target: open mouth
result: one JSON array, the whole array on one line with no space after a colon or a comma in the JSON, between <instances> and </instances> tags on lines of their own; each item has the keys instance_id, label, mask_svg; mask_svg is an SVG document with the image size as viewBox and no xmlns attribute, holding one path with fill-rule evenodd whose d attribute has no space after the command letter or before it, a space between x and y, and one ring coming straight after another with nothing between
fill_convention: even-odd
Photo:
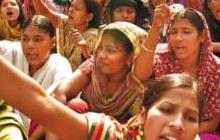
<instances>
[{"instance_id":1,"label":"open mouth","mask_svg":"<svg viewBox=\"0 0 220 140\"><path fill-rule=\"evenodd\" d=\"M178 139L168 136L160 136L159 140L176 140Z\"/></svg>"},{"instance_id":2,"label":"open mouth","mask_svg":"<svg viewBox=\"0 0 220 140\"><path fill-rule=\"evenodd\" d=\"M13 15L13 13L14 12L10 11L8 12L7 13L8 17L9 16Z\"/></svg>"}]
</instances>

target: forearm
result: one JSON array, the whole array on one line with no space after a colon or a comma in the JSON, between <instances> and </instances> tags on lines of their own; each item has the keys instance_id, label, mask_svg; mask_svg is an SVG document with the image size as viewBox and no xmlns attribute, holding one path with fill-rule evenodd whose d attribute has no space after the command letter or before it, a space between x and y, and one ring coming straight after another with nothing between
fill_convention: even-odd
<instances>
[{"instance_id":1,"label":"forearm","mask_svg":"<svg viewBox=\"0 0 220 140\"><path fill-rule=\"evenodd\" d=\"M32 2L37 14L40 14L44 15L49 12L49 9L48 8L42 0L32 0Z\"/></svg>"},{"instance_id":2,"label":"forearm","mask_svg":"<svg viewBox=\"0 0 220 140\"><path fill-rule=\"evenodd\" d=\"M57 101L51 97L46 95L45 91L34 81L32 79L20 72L11 65L7 63L0 56L0 68L1 66L0 75L0 96L6 100L9 105L11 105L31 118L41 124L44 125L53 131L58 135L64 139L69 140L74 138L80 140L86 139L87 135L87 122L85 118L74 112L67 107ZM12 83L13 80L13 85ZM74 134L73 132L74 129Z\"/></svg>"},{"instance_id":3,"label":"forearm","mask_svg":"<svg viewBox=\"0 0 220 140\"><path fill-rule=\"evenodd\" d=\"M220 42L212 42L213 47L213 51L216 52L220 52Z\"/></svg>"},{"instance_id":4,"label":"forearm","mask_svg":"<svg viewBox=\"0 0 220 140\"><path fill-rule=\"evenodd\" d=\"M43 15L49 18L52 22L55 27L57 27L58 23L58 18L59 14L55 12L48 8L46 4L41 0L32 0L33 5L37 14Z\"/></svg>"},{"instance_id":5,"label":"forearm","mask_svg":"<svg viewBox=\"0 0 220 140\"><path fill-rule=\"evenodd\" d=\"M201 0L187 0L187 7L189 8L193 8L200 11L202 10L202 5Z\"/></svg>"},{"instance_id":6,"label":"forearm","mask_svg":"<svg viewBox=\"0 0 220 140\"><path fill-rule=\"evenodd\" d=\"M71 76L59 83L50 89L49 88L49 93L52 93L52 96L58 100L65 104L67 101L77 96L79 93L81 91L88 85L90 80L88 79L87 75L82 72L81 70L77 69L77 70L73 72Z\"/></svg>"},{"instance_id":7,"label":"forearm","mask_svg":"<svg viewBox=\"0 0 220 140\"><path fill-rule=\"evenodd\" d=\"M158 41L160 34L160 28L159 28L152 26L148 35L144 42L142 47L141 48L140 54L138 56L135 62L135 75L141 80L145 80L149 78L152 73L153 62L154 54Z\"/></svg>"},{"instance_id":8,"label":"forearm","mask_svg":"<svg viewBox=\"0 0 220 140\"><path fill-rule=\"evenodd\" d=\"M200 133L207 132L211 132L215 131L220 121L219 117L220 117L219 115L216 115L216 116L209 120L201 122L200 127Z\"/></svg>"}]
</instances>

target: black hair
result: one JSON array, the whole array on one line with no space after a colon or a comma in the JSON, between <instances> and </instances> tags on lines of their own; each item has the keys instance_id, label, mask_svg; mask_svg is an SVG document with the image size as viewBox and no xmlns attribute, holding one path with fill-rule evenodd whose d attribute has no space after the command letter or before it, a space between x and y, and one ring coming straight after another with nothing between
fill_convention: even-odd
<instances>
[{"instance_id":1,"label":"black hair","mask_svg":"<svg viewBox=\"0 0 220 140\"><path fill-rule=\"evenodd\" d=\"M92 13L93 14L93 18L89 23L89 28L93 27L94 28L99 28L100 24L101 24L101 20L100 7L99 3L95 0L84 0L85 5L88 13Z\"/></svg>"},{"instance_id":2,"label":"black hair","mask_svg":"<svg viewBox=\"0 0 220 140\"><path fill-rule=\"evenodd\" d=\"M22 31L24 31L28 26L32 25L38 27L38 28L46 33L48 33L51 38L55 36L55 28L52 23L47 17L40 15L36 15L26 21L22 27Z\"/></svg>"},{"instance_id":3,"label":"black hair","mask_svg":"<svg viewBox=\"0 0 220 140\"><path fill-rule=\"evenodd\" d=\"M146 93L144 98L143 105L147 110L150 109L153 104L160 99L160 98L163 94L165 92L174 88L181 88L190 89L194 91L197 97L199 112L199 118L201 122L202 111L203 109L203 99L201 95L201 90L200 92L199 86L197 82L191 75L185 74L167 74L169 75L165 75L160 78L156 80L154 80L148 83L148 90L146 90Z\"/></svg>"},{"instance_id":4,"label":"black hair","mask_svg":"<svg viewBox=\"0 0 220 140\"><path fill-rule=\"evenodd\" d=\"M192 25L196 28L199 33L202 33L204 31L205 27L204 23L203 22L203 21L199 15L195 10L188 8L184 9L184 10L177 13L176 13L172 19L172 22L175 22L176 19L183 18L189 20Z\"/></svg>"},{"instance_id":5,"label":"black hair","mask_svg":"<svg viewBox=\"0 0 220 140\"><path fill-rule=\"evenodd\" d=\"M137 21L142 20L148 18L150 15L149 11L145 4L140 0L108 0L110 1L106 4L105 8L106 6L105 16L106 20L110 21L111 23L113 18L113 13L115 9L119 7L126 6L133 7L135 9L136 13L136 22L139 22Z\"/></svg>"},{"instance_id":6,"label":"black hair","mask_svg":"<svg viewBox=\"0 0 220 140\"><path fill-rule=\"evenodd\" d=\"M125 50L127 54L129 54L134 51L133 46L131 42L125 34L116 29L106 29L103 34L103 36L105 35L109 35L116 41L121 43L122 45L123 43L124 49Z\"/></svg>"}]
</instances>

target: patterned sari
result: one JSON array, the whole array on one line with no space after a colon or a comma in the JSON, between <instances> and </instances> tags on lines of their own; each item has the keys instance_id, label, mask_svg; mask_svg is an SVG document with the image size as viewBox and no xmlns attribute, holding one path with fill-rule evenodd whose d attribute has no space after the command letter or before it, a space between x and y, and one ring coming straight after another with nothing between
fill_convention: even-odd
<instances>
[{"instance_id":1,"label":"patterned sari","mask_svg":"<svg viewBox=\"0 0 220 140\"><path fill-rule=\"evenodd\" d=\"M205 34L203 42L200 47L200 54L198 62L198 69L196 72L194 77L197 79L200 85L200 89L201 89L204 100L204 108L203 113L202 120L207 120L211 118L216 115L220 114L220 59L213 55L211 43L210 33L209 32L207 23L205 19L200 13L196 11L198 14L202 19L205 26L205 30L204 32ZM183 66L180 62L175 56L173 51L172 50L168 39L168 46L164 48L164 50L161 49L160 52L157 52L154 62L153 71L156 77L159 77L165 74L177 73L181 73L184 72ZM172 25L169 25L168 30L168 36L169 34L169 30Z\"/></svg>"},{"instance_id":2,"label":"patterned sari","mask_svg":"<svg viewBox=\"0 0 220 140\"><path fill-rule=\"evenodd\" d=\"M136 78L133 72L133 65L131 66L130 70L127 74L124 81L122 82L111 97L107 96L105 89L107 84L107 76L101 73L97 67L96 54L97 50L100 45L99 44L102 38L103 33L105 30L114 29L118 30L126 35L131 42L133 46L134 50L134 55L133 60L131 64L134 64L135 59L139 51L140 43L141 43L140 38L148 34L142 29L130 23L122 22L116 22L108 25L101 31L99 35L94 53L94 57L88 60L79 67L85 73L89 74L92 80L83 92L82 97L89 105L91 111L98 112L103 112L116 118L120 121L126 120L138 113L140 111L143 97L144 87L143 83Z\"/></svg>"}]
</instances>

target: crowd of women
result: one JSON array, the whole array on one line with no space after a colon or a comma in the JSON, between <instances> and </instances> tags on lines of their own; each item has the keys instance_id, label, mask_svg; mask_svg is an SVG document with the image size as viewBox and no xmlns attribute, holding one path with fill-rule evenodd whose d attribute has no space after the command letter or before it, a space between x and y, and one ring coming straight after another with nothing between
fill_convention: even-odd
<instances>
[{"instance_id":1,"label":"crowd of women","mask_svg":"<svg viewBox=\"0 0 220 140\"><path fill-rule=\"evenodd\" d=\"M220 60L219 56L220 48L220 0L184 0L97 0L0 0L0 98L0 140L62 140L83 140L87 139L96 140L187 140L220 140Z\"/></svg>"}]
</instances>

